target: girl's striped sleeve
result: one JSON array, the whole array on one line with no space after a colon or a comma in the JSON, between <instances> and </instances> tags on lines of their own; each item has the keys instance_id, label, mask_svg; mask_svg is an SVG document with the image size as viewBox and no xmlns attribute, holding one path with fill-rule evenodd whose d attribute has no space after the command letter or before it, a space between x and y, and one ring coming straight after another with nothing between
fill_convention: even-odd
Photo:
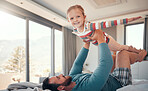
<instances>
[{"instance_id":1,"label":"girl's striped sleeve","mask_svg":"<svg viewBox=\"0 0 148 91\"><path fill-rule=\"evenodd\" d=\"M102 29L115 26L123 24L127 24L128 22L128 18L124 18L126 19L115 20L111 21L104 21L100 23L101 22L93 23L89 23L86 25L88 29L92 30L101 29Z\"/></svg>"}]
</instances>

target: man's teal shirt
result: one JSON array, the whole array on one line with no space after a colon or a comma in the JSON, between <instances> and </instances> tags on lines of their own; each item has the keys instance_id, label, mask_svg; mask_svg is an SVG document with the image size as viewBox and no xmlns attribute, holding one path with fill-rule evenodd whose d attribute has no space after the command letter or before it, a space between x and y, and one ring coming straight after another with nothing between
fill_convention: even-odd
<instances>
[{"instance_id":1,"label":"man's teal shirt","mask_svg":"<svg viewBox=\"0 0 148 91\"><path fill-rule=\"evenodd\" d=\"M109 76L113 63L113 62L110 50L109 49L107 44L106 43L102 43L99 45L100 53L100 62L98 66L92 74L87 74L89 73L84 74L82 73L83 65L87 57L88 53L89 50L83 47L79 53L72 67L69 75L72 77L72 81L75 82L76 82L76 86L71 90L74 91L102 91L100 90L108 91L112 91L121 86L119 82L114 78L110 75Z\"/></svg>"}]
</instances>

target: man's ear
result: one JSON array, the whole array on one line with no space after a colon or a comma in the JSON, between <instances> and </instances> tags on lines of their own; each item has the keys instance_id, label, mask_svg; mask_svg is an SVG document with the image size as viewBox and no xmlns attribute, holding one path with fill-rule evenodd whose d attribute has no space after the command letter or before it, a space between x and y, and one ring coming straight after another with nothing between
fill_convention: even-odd
<instances>
[{"instance_id":1,"label":"man's ear","mask_svg":"<svg viewBox=\"0 0 148 91\"><path fill-rule=\"evenodd\" d=\"M60 90L64 90L65 86L60 85L57 89Z\"/></svg>"}]
</instances>

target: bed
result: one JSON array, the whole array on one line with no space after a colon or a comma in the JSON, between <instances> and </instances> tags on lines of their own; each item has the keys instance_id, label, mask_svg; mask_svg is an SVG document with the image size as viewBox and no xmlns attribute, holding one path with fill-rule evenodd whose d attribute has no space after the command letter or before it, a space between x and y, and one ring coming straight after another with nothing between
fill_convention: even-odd
<instances>
[{"instance_id":1,"label":"bed","mask_svg":"<svg viewBox=\"0 0 148 91\"><path fill-rule=\"evenodd\" d=\"M41 84L39 84L28 82L24 82L22 83L18 83L10 84L8 87L8 89L12 89L11 90L12 91L51 91L49 90L42 90L41 88ZM144 80L140 79L142 80L133 80L133 84L131 85L130 85L117 89L117 91L148 91L148 80ZM0 91L10 91L10 90L1 90Z\"/></svg>"},{"instance_id":2,"label":"bed","mask_svg":"<svg viewBox=\"0 0 148 91\"><path fill-rule=\"evenodd\" d=\"M116 90L119 91L148 91L148 80L140 79L142 80L135 79L134 81L133 79L133 84L131 85L126 86Z\"/></svg>"}]
</instances>

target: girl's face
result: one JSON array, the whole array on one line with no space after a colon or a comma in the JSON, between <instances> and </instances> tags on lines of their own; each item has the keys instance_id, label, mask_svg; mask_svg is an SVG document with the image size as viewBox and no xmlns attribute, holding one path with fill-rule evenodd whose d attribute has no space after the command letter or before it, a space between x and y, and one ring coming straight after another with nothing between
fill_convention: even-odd
<instances>
[{"instance_id":1,"label":"girl's face","mask_svg":"<svg viewBox=\"0 0 148 91\"><path fill-rule=\"evenodd\" d=\"M72 9L68 14L68 20L72 25L73 27L79 29L83 29L86 16L85 17L79 9Z\"/></svg>"}]
</instances>

